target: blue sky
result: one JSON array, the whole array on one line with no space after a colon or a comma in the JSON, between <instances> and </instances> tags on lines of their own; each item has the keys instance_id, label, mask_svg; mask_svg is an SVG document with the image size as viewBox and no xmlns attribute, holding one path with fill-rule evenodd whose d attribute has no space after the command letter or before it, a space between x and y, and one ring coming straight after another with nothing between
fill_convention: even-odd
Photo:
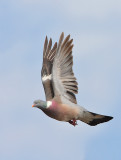
<instances>
[{"instance_id":1,"label":"blue sky","mask_svg":"<svg viewBox=\"0 0 121 160\"><path fill-rule=\"evenodd\" d=\"M46 160L50 159L55 160L69 159L92 160L96 159L100 160L105 159L116 160L121 158L120 152L121 142L121 85L121 1L117 0L98 0L88 0L84 1L80 0L72 1L73 0L59 1L54 0L48 1L34 0L23 0L19 1L11 0L7 1L0 0L0 76L0 101L1 105L0 120L0 160L6 160L10 159L15 160L24 160L28 159L31 160L35 159L38 160L42 159ZM91 111L102 114L114 116L113 120L107 123L99 125L95 127L91 127L81 122L78 122L78 126L74 127L66 123L57 121L50 118L45 115L39 110L31 107L34 100L39 98L44 100L45 98L41 80L42 53L45 36L52 37L53 43L58 40L62 31L64 31L65 35L71 34L71 36L74 40L73 57L74 55L74 64L73 68L79 84L79 92L77 96L78 103Z\"/></svg>"}]
</instances>

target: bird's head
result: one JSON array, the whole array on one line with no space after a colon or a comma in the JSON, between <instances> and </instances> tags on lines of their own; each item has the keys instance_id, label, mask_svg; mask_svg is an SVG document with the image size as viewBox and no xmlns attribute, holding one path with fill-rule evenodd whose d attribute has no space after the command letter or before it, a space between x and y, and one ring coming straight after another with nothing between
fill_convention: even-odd
<instances>
[{"instance_id":1,"label":"bird's head","mask_svg":"<svg viewBox=\"0 0 121 160\"><path fill-rule=\"evenodd\" d=\"M36 107L40 109L44 109L47 108L47 102L40 100L35 100L33 103L32 107Z\"/></svg>"}]
</instances>

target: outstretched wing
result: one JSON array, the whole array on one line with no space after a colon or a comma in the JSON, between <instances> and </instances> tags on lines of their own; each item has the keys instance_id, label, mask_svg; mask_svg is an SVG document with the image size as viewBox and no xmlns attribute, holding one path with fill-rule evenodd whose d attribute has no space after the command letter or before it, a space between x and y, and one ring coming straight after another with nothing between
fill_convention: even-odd
<instances>
[{"instance_id":1,"label":"outstretched wing","mask_svg":"<svg viewBox=\"0 0 121 160\"><path fill-rule=\"evenodd\" d=\"M73 39L70 40L70 35L68 35L65 39L64 38L64 33L62 33L60 37L58 45L56 54L54 59L52 71L52 75L53 87L55 96L63 96L65 97L72 102L76 104L77 103L76 99L75 94L78 93L78 84L74 75L72 68L73 64L73 60L72 51L73 45L72 43ZM64 40L64 41L63 42L63 38Z\"/></svg>"},{"instance_id":2,"label":"outstretched wing","mask_svg":"<svg viewBox=\"0 0 121 160\"><path fill-rule=\"evenodd\" d=\"M51 50L52 44L52 39L49 40L49 44L48 41L48 39L46 35L44 46L43 53L43 64L41 72L41 76L43 85L45 92L46 99L47 101L52 99L54 96L54 94L52 84L52 71L53 59L54 59L57 47L57 43L56 42Z\"/></svg>"}]
</instances>

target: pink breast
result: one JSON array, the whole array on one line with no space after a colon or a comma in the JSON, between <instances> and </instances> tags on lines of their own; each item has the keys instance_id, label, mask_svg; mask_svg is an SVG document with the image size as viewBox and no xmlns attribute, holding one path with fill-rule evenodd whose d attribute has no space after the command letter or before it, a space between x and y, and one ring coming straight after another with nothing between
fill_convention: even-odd
<instances>
[{"instance_id":1,"label":"pink breast","mask_svg":"<svg viewBox=\"0 0 121 160\"><path fill-rule=\"evenodd\" d=\"M51 110L54 110L58 108L58 103L54 101L52 101L52 105L48 108Z\"/></svg>"}]
</instances>

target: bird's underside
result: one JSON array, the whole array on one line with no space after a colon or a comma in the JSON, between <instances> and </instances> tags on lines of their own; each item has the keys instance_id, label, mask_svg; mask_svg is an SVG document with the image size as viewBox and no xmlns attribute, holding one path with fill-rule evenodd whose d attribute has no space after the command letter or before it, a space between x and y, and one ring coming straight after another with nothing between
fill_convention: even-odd
<instances>
[{"instance_id":1,"label":"bird's underside","mask_svg":"<svg viewBox=\"0 0 121 160\"><path fill-rule=\"evenodd\" d=\"M77 125L77 120L79 120L88 124L89 125L94 126L100 123L106 122L112 119L112 117L98 114L91 112L90 112L81 106L78 105L68 101L66 101L66 103L61 103L57 102L57 99L54 99L51 101L46 102L49 104L47 109L43 110L45 114L46 114L50 117L60 121L68 122L72 125L74 126ZM66 99L63 101L65 102Z\"/></svg>"}]
</instances>

